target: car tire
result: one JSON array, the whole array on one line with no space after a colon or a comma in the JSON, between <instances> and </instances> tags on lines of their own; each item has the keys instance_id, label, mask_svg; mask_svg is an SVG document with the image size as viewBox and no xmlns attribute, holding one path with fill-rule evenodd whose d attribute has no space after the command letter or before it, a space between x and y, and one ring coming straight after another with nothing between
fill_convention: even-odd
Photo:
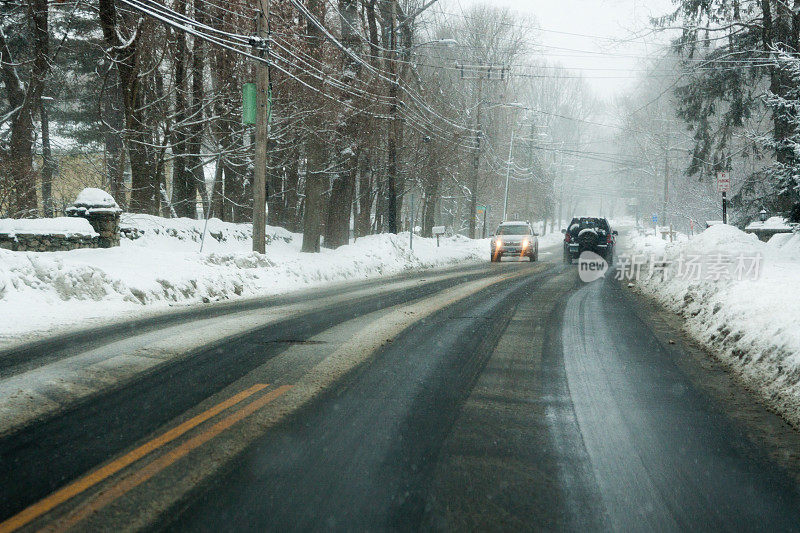
<instances>
[{"instance_id":1,"label":"car tire","mask_svg":"<svg viewBox=\"0 0 800 533\"><path fill-rule=\"evenodd\" d=\"M566 264L571 264L572 262L572 256L565 248L563 255L563 262Z\"/></svg>"}]
</instances>

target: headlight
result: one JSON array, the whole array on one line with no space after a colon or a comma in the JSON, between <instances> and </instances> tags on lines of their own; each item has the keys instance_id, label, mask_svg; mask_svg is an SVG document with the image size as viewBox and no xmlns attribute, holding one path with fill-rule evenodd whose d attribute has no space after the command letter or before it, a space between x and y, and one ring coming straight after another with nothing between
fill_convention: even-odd
<instances>
[{"instance_id":1,"label":"headlight","mask_svg":"<svg viewBox=\"0 0 800 533\"><path fill-rule=\"evenodd\" d=\"M499 248L503 246L503 243L501 239L497 239L496 243L496 247Z\"/></svg>"},{"instance_id":2,"label":"headlight","mask_svg":"<svg viewBox=\"0 0 800 533\"><path fill-rule=\"evenodd\" d=\"M528 247L530 243L528 239L526 239L522 241L522 248L526 248Z\"/></svg>"}]
</instances>

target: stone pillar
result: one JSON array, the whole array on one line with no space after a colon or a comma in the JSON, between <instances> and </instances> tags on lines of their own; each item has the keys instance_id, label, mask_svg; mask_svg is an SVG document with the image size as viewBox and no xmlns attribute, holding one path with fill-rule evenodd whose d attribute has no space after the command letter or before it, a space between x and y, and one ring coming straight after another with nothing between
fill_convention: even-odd
<instances>
[{"instance_id":1,"label":"stone pillar","mask_svg":"<svg viewBox=\"0 0 800 533\"><path fill-rule=\"evenodd\" d=\"M85 216L99 236L99 247L104 248L108 248L120 245L119 222L121 213L95 212L90 211Z\"/></svg>"},{"instance_id":2,"label":"stone pillar","mask_svg":"<svg viewBox=\"0 0 800 533\"><path fill-rule=\"evenodd\" d=\"M66 216L86 218L99 235L99 247L108 248L120 245L119 223L121 210L113 198L107 192L94 188L87 188L82 191L74 203L66 209Z\"/></svg>"}]
</instances>

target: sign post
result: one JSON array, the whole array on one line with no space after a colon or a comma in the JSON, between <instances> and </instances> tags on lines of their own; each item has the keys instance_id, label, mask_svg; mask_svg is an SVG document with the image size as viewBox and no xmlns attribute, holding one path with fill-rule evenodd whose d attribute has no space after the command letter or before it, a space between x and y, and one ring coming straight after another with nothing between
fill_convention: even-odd
<instances>
[{"instance_id":1,"label":"sign post","mask_svg":"<svg viewBox=\"0 0 800 533\"><path fill-rule=\"evenodd\" d=\"M726 172L719 172L717 175L717 190L722 193L722 216L723 224L728 224L727 215L727 193L730 192L731 185L730 183L730 179Z\"/></svg>"},{"instance_id":2,"label":"sign post","mask_svg":"<svg viewBox=\"0 0 800 533\"><path fill-rule=\"evenodd\" d=\"M486 238L486 218L487 206L483 205L478 205L476 208L476 217L482 216L483 218L482 238Z\"/></svg>"},{"instance_id":3,"label":"sign post","mask_svg":"<svg viewBox=\"0 0 800 533\"><path fill-rule=\"evenodd\" d=\"M410 196L410 231L409 240L410 249L413 250L413 243L414 227L415 219L414 214L415 216L414 209L414 196L413 191Z\"/></svg>"},{"instance_id":4,"label":"sign post","mask_svg":"<svg viewBox=\"0 0 800 533\"><path fill-rule=\"evenodd\" d=\"M432 229L432 234L436 237L437 241L437 247L439 247L440 243L440 237L446 233L446 226L433 226Z\"/></svg>"}]
</instances>

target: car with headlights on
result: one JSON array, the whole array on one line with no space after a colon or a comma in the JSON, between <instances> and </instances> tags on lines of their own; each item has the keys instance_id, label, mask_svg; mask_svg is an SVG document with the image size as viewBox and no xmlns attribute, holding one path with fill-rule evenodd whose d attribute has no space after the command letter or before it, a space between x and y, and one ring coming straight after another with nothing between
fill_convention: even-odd
<instances>
[{"instance_id":1,"label":"car with headlights on","mask_svg":"<svg viewBox=\"0 0 800 533\"><path fill-rule=\"evenodd\" d=\"M533 231L531 224L525 221L508 221L500 224L491 241L491 254L490 258L492 262L499 262L503 256L513 256L521 258L527 257L532 262L538 260L538 244L537 233Z\"/></svg>"}]
</instances>

